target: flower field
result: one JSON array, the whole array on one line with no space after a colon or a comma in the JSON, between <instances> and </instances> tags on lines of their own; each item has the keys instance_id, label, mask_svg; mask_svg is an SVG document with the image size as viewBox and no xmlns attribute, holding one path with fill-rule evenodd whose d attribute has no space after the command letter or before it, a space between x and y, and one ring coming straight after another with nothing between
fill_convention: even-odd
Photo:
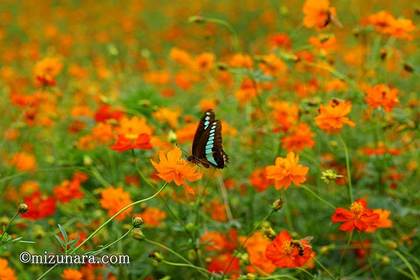
<instances>
[{"instance_id":1,"label":"flower field","mask_svg":"<svg viewBox=\"0 0 420 280\"><path fill-rule=\"evenodd\" d=\"M420 17L420 4L409 0L336 1L332 0L156 1L142 0L112 1L7 1L0 2L0 108L2 115L0 122L0 280L29 279L77 280L126 279L419 279L420 271L418 222L420 218L419 171L419 79L418 24ZM34 257L62 256L50 264ZM128 256L129 262L121 263L120 256ZM23 261L22 253L33 257ZM110 255L109 262L98 260ZM72 256L71 264L62 260ZM90 261L77 259L83 255Z\"/></svg>"}]
</instances>

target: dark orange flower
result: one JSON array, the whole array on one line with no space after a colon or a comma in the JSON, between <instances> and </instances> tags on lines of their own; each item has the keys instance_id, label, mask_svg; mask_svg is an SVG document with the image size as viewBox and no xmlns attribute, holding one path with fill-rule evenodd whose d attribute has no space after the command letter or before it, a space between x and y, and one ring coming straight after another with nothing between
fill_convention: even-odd
<instances>
[{"instance_id":1,"label":"dark orange flower","mask_svg":"<svg viewBox=\"0 0 420 280\"><path fill-rule=\"evenodd\" d=\"M100 203L102 207L108 211L108 215L111 216L118 212L122 208L132 203L129 193L125 192L121 187L115 188L113 187L109 187L101 191L101 196ZM122 220L132 211L131 207L115 218L118 220Z\"/></svg>"},{"instance_id":2,"label":"dark orange flower","mask_svg":"<svg viewBox=\"0 0 420 280\"><path fill-rule=\"evenodd\" d=\"M308 167L299 164L299 156L294 154L293 152L289 152L286 158L277 157L274 165L266 167L267 178L274 180L275 188L278 189L284 188L287 189L292 183L297 186L304 182L305 182L307 173L309 169Z\"/></svg>"},{"instance_id":3,"label":"dark orange flower","mask_svg":"<svg viewBox=\"0 0 420 280\"><path fill-rule=\"evenodd\" d=\"M352 127L355 126L354 122L350 120L347 116L351 110L351 102L347 101L340 101L333 98L326 106L321 104L319 111L319 115L315 119L316 124L323 130L328 133L336 133L340 132L341 128L346 124Z\"/></svg>"},{"instance_id":4,"label":"dark orange flower","mask_svg":"<svg viewBox=\"0 0 420 280\"><path fill-rule=\"evenodd\" d=\"M159 227L162 222L166 217L166 213L163 211L157 208L151 207L147 207L142 213L137 216L141 217L144 221L145 225L148 227Z\"/></svg>"},{"instance_id":5,"label":"dark orange flower","mask_svg":"<svg viewBox=\"0 0 420 280\"><path fill-rule=\"evenodd\" d=\"M274 34L270 36L268 40L271 46L272 45L274 47L281 47L287 49L291 48L291 41L290 37L286 34L282 33L277 33L279 34Z\"/></svg>"},{"instance_id":6,"label":"dark orange flower","mask_svg":"<svg viewBox=\"0 0 420 280\"><path fill-rule=\"evenodd\" d=\"M270 105L273 109L272 116L275 123L275 131L276 131L280 130L285 132L286 131L292 127L297 121L299 116L299 109L297 105L295 104L282 101L275 101L270 104Z\"/></svg>"},{"instance_id":7,"label":"dark orange flower","mask_svg":"<svg viewBox=\"0 0 420 280\"><path fill-rule=\"evenodd\" d=\"M217 200L213 200L209 202L207 209L207 211L210 215L212 219L216 221L223 222L227 221L226 209L224 205L224 204Z\"/></svg>"},{"instance_id":8,"label":"dark orange flower","mask_svg":"<svg viewBox=\"0 0 420 280\"><path fill-rule=\"evenodd\" d=\"M321 29L326 27L333 19L336 15L336 9L330 6L329 0L306 0L303 7L304 18L303 23L305 27Z\"/></svg>"},{"instance_id":9,"label":"dark orange flower","mask_svg":"<svg viewBox=\"0 0 420 280\"><path fill-rule=\"evenodd\" d=\"M374 212L372 209L368 209L366 201L363 199L359 199L353 202L349 210L342 208L337 208L331 219L333 223L342 223L339 229L343 231L352 231L355 229L358 231L365 231L369 230L372 231L376 230L378 224L379 218L379 214Z\"/></svg>"},{"instance_id":10,"label":"dark orange flower","mask_svg":"<svg viewBox=\"0 0 420 280\"><path fill-rule=\"evenodd\" d=\"M374 209L373 211L374 213L379 215L379 218L377 222L374 226L369 226L366 231L367 232L373 232L378 228L388 228L392 227L393 224L389 217L391 213L389 210L379 209Z\"/></svg>"},{"instance_id":11,"label":"dark orange flower","mask_svg":"<svg viewBox=\"0 0 420 280\"><path fill-rule=\"evenodd\" d=\"M253 171L249 178L251 185L259 192L261 192L268 188L268 187L274 183L274 181L269 179L267 179L266 168L258 168Z\"/></svg>"},{"instance_id":12,"label":"dark orange flower","mask_svg":"<svg viewBox=\"0 0 420 280\"><path fill-rule=\"evenodd\" d=\"M61 278L63 280L82 280L83 278L83 277L82 273L78 270L74 269L64 269Z\"/></svg>"},{"instance_id":13,"label":"dark orange flower","mask_svg":"<svg viewBox=\"0 0 420 280\"><path fill-rule=\"evenodd\" d=\"M305 148L309 148L313 147L315 143L313 139L314 134L313 133L308 125L304 123L300 123L300 124L296 126L291 129L289 134L282 138L281 143L282 141L282 147L289 152L293 151L294 152L299 152Z\"/></svg>"},{"instance_id":14,"label":"dark orange flower","mask_svg":"<svg viewBox=\"0 0 420 280\"><path fill-rule=\"evenodd\" d=\"M394 88L390 88L390 87L384 84L379 84L372 87L367 87L365 93L366 93L365 100L368 105L373 108L383 107L386 112L390 112L399 102L398 97L398 89Z\"/></svg>"},{"instance_id":15,"label":"dark orange flower","mask_svg":"<svg viewBox=\"0 0 420 280\"><path fill-rule=\"evenodd\" d=\"M396 19L393 15L386 11L381 11L367 17L367 18L362 21L366 24L374 26L375 30L380 33L387 35L392 36L399 39L412 40L413 38L412 32L415 30L415 26L411 20L403 18Z\"/></svg>"},{"instance_id":16,"label":"dark orange flower","mask_svg":"<svg viewBox=\"0 0 420 280\"><path fill-rule=\"evenodd\" d=\"M182 153L180 149L176 147L170 151L166 154L166 156L164 152L159 152L159 161L158 163L152 160L151 161L152 164L157 171L157 176L168 183L173 182L177 185L183 185L185 186L187 182L193 182L199 180L203 175L197 171L196 167L186 160L182 159Z\"/></svg>"},{"instance_id":17,"label":"dark orange flower","mask_svg":"<svg viewBox=\"0 0 420 280\"><path fill-rule=\"evenodd\" d=\"M56 83L56 77L60 72L62 68L62 64L58 58L52 57L47 57L40 61L35 65L33 70L33 74L35 78L35 81L38 86L54 86Z\"/></svg>"},{"instance_id":18,"label":"dark orange flower","mask_svg":"<svg viewBox=\"0 0 420 280\"><path fill-rule=\"evenodd\" d=\"M35 191L29 196L24 199L24 201L28 206L28 211L20 216L33 220L42 219L46 217L51 216L55 213L56 207L55 199L52 197L47 197L42 195L40 191Z\"/></svg>"},{"instance_id":19,"label":"dark orange flower","mask_svg":"<svg viewBox=\"0 0 420 280\"><path fill-rule=\"evenodd\" d=\"M60 185L56 186L53 191L55 196L58 201L65 203L70 201L74 199L83 198L84 194L81 189L81 183L87 180L87 176L85 174L81 173L75 173L71 181L67 180L63 181Z\"/></svg>"},{"instance_id":20,"label":"dark orange flower","mask_svg":"<svg viewBox=\"0 0 420 280\"><path fill-rule=\"evenodd\" d=\"M181 113L179 109L173 109L162 107L153 113L154 118L160 122L163 123L167 123L172 128L176 128L178 125L178 120L180 113Z\"/></svg>"},{"instance_id":21,"label":"dark orange flower","mask_svg":"<svg viewBox=\"0 0 420 280\"><path fill-rule=\"evenodd\" d=\"M238 277L239 275L240 270L240 266L239 259L230 253L225 253L216 256L212 258L211 259L207 266L207 268L210 272L219 273L223 273L231 275L234 279Z\"/></svg>"},{"instance_id":22,"label":"dark orange flower","mask_svg":"<svg viewBox=\"0 0 420 280\"><path fill-rule=\"evenodd\" d=\"M127 138L123 135L119 135L117 141L111 147L111 149L115 151L122 152L129 150L136 149L147 150L152 148L152 146L150 142L151 139L149 135L145 134L139 134L137 138L133 141Z\"/></svg>"},{"instance_id":23,"label":"dark orange flower","mask_svg":"<svg viewBox=\"0 0 420 280\"><path fill-rule=\"evenodd\" d=\"M23 172L28 171L35 171L37 167L37 164L35 156L31 154L24 152L20 152L15 154L14 154L11 160L11 164L18 170Z\"/></svg>"},{"instance_id":24,"label":"dark orange flower","mask_svg":"<svg viewBox=\"0 0 420 280\"><path fill-rule=\"evenodd\" d=\"M6 259L0 258L0 279L3 280L16 280L17 278L15 273L13 269L9 267L8 262Z\"/></svg>"},{"instance_id":25,"label":"dark orange flower","mask_svg":"<svg viewBox=\"0 0 420 280\"><path fill-rule=\"evenodd\" d=\"M268 238L264 236L261 232L256 232L246 241L245 247L248 253L250 265L247 268L248 272L254 273L265 274L263 273L270 274L274 271L276 267L265 255L266 249L271 242Z\"/></svg>"},{"instance_id":26,"label":"dark orange flower","mask_svg":"<svg viewBox=\"0 0 420 280\"><path fill-rule=\"evenodd\" d=\"M300 240L293 240L288 232L284 230L278 234L274 240L267 246L265 253L266 257L276 266L282 268L291 268L302 267L309 264L311 260L315 257L315 253L314 253L310 244L308 240L304 239Z\"/></svg>"},{"instance_id":27,"label":"dark orange flower","mask_svg":"<svg viewBox=\"0 0 420 280\"><path fill-rule=\"evenodd\" d=\"M99 107L95 114L95 121L98 122L104 122L111 119L116 120L120 120L124 115L125 114L121 111L117 109L115 109L108 105L103 105Z\"/></svg>"}]
</instances>

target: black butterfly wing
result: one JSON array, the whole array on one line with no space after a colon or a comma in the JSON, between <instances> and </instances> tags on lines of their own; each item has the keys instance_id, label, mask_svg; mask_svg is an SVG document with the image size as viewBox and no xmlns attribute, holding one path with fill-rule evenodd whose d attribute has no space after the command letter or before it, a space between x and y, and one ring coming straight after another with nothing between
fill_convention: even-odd
<instances>
[{"instance_id":1,"label":"black butterfly wing","mask_svg":"<svg viewBox=\"0 0 420 280\"><path fill-rule=\"evenodd\" d=\"M212 150L212 155L214 160L217 164L216 165L212 164L214 167L219 168L224 168L229 159L227 154L224 152L222 144L222 126L221 122L218 120L214 122L215 127L214 142ZM210 163L212 163L211 160Z\"/></svg>"},{"instance_id":2,"label":"black butterfly wing","mask_svg":"<svg viewBox=\"0 0 420 280\"><path fill-rule=\"evenodd\" d=\"M206 130L208 129L210 124L215 120L215 115L213 111L211 110L207 110L201 119L196 130L193 141L192 148L192 153L193 157L198 158L200 158L205 155L200 155L202 150L202 149L198 148L200 147L200 142L204 135Z\"/></svg>"}]
</instances>

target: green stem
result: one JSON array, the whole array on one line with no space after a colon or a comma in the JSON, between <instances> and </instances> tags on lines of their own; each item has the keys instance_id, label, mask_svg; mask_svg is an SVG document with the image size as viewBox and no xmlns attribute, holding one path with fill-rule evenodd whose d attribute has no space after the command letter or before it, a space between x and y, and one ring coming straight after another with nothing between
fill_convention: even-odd
<instances>
[{"instance_id":1,"label":"green stem","mask_svg":"<svg viewBox=\"0 0 420 280\"><path fill-rule=\"evenodd\" d=\"M301 187L307 191L322 202L326 205L334 209L336 209L336 207L331 203L321 197L313 191L308 187L304 185L301 185Z\"/></svg>"},{"instance_id":2,"label":"green stem","mask_svg":"<svg viewBox=\"0 0 420 280\"><path fill-rule=\"evenodd\" d=\"M144 241L153 245L157 246L166 250L170 252L185 262L191 266L195 267L195 265L193 264L187 259L177 252L170 248L165 245L155 241L145 238ZM201 273L203 274L202 270ZM205 272L209 273L208 271ZM203 269L205 268L200 268Z\"/></svg>"},{"instance_id":3,"label":"green stem","mask_svg":"<svg viewBox=\"0 0 420 280\"><path fill-rule=\"evenodd\" d=\"M96 255L110 247L119 242L127 236L133 229L132 226L129 230L116 240L101 248L95 251L88 252L85 254L89 254Z\"/></svg>"},{"instance_id":4,"label":"green stem","mask_svg":"<svg viewBox=\"0 0 420 280\"><path fill-rule=\"evenodd\" d=\"M418 275L417 274L414 269L410 263L401 253L396 250L394 250L394 252L404 263L410 271L414 278L415 279L419 279Z\"/></svg>"},{"instance_id":5,"label":"green stem","mask_svg":"<svg viewBox=\"0 0 420 280\"><path fill-rule=\"evenodd\" d=\"M204 272L204 273L212 275L213 274L209 271L201 267L196 266L192 264L186 263L177 263L164 260L162 260L162 264L163 263L174 266L184 267L188 267L193 268L200 272Z\"/></svg>"},{"instance_id":6,"label":"green stem","mask_svg":"<svg viewBox=\"0 0 420 280\"><path fill-rule=\"evenodd\" d=\"M71 249L70 254L74 253L87 242L92 239L95 235L107 225L115 218L122 213L128 209L134 206L155 198L167 185L167 183L165 183L156 193L151 196L134 202L124 207L117 212L102 224L93 232L82 242L76 247L72 250ZM38 280L43 279L45 276L57 266L57 264L55 264L52 266L41 275L36 279Z\"/></svg>"},{"instance_id":7,"label":"green stem","mask_svg":"<svg viewBox=\"0 0 420 280\"><path fill-rule=\"evenodd\" d=\"M335 280L335 278L333 274L318 260L319 259L315 257L314 259L317 264L333 279Z\"/></svg>"},{"instance_id":8,"label":"green stem","mask_svg":"<svg viewBox=\"0 0 420 280\"><path fill-rule=\"evenodd\" d=\"M339 138L342 143L344 149L345 155L346 165L348 184L348 191L350 202L350 204L353 203L353 196L352 183L350 166L350 162L348 150L347 146L340 134Z\"/></svg>"},{"instance_id":9,"label":"green stem","mask_svg":"<svg viewBox=\"0 0 420 280\"><path fill-rule=\"evenodd\" d=\"M17 216L18 216L19 212L18 210L11 219L5 228L1 236L0 237L0 241L4 240L3 239L3 235L4 236L11 225Z\"/></svg>"}]
</instances>

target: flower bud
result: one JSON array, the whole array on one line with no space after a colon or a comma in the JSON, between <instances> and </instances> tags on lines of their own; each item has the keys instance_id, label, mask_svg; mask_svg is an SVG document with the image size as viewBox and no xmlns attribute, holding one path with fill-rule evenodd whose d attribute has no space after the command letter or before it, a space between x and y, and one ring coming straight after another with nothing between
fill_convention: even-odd
<instances>
[{"instance_id":1,"label":"flower bud","mask_svg":"<svg viewBox=\"0 0 420 280\"><path fill-rule=\"evenodd\" d=\"M195 250L192 249L188 251L188 259L191 261L195 261L197 258L197 254Z\"/></svg>"},{"instance_id":2,"label":"flower bud","mask_svg":"<svg viewBox=\"0 0 420 280\"><path fill-rule=\"evenodd\" d=\"M187 223L185 227L185 228L187 231L192 233L193 232L196 230L196 225L195 227L194 223L190 223L192 222L188 223Z\"/></svg>"},{"instance_id":3,"label":"flower bud","mask_svg":"<svg viewBox=\"0 0 420 280\"><path fill-rule=\"evenodd\" d=\"M176 143L177 139L176 133L172 130L170 130L168 134L168 141L171 143Z\"/></svg>"},{"instance_id":4,"label":"flower bud","mask_svg":"<svg viewBox=\"0 0 420 280\"><path fill-rule=\"evenodd\" d=\"M142 218L137 216L138 217L134 217L132 220L132 226L135 228L139 228L140 226L144 224L144 220Z\"/></svg>"},{"instance_id":5,"label":"flower bud","mask_svg":"<svg viewBox=\"0 0 420 280\"><path fill-rule=\"evenodd\" d=\"M388 247L389 249L393 250L397 249L398 245L395 241L391 240L385 240L384 243L384 245Z\"/></svg>"},{"instance_id":6,"label":"flower bud","mask_svg":"<svg viewBox=\"0 0 420 280\"><path fill-rule=\"evenodd\" d=\"M267 228L263 228L263 233L265 236L271 240L273 240L276 236L276 234L274 230L270 227L265 227Z\"/></svg>"},{"instance_id":7,"label":"flower bud","mask_svg":"<svg viewBox=\"0 0 420 280\"><path fill-rule=\"evenodd\" d=\"M191 23L199 23L197 24L203 23L205 22L204 18L200 16L193 16L189 17L188 21Z\"/></svg>"},{"instance_id":8,"label":"flower bud","mask_svg":"<svg viewBox=\"0 0 420 280\"><path fill-rule=\"evenodd\" d=\"M272 209L275 211L279 211L283 206L283 202L282 199L278 199L274 201L272 205Z\"/></svg>"},{"instance_id":9,"label":"flower bud","mask_svg":"<svg viewBox=\"0 0 420 280\"><path fill-rule=\"evenodd\" d=\"M387 256L382 256L380 260L382 264L387 265L390 263L390 258Z\"/></svg>"},{"instance_id":10,"label":"flower bud","mask_svg":"<svg viewBox=\"0 0 420 280\"><path fill-rule=\"evenodd\" d=\"M145 236L144 235L144 234L140 228L134 228L131 233L131 235L134 239L139 240L143 240Z\"/></svg>"},{"instance_id":11,"label":"flower bud","mask_svg":"<svg viewBox=\"0 0 420 280\"><path fill-rule=\"evenodd\" d=\"M151 252L149 255L150 258L158 262L161 262L164 258L160 252L154 251L155 252Z\"/></svg>"},{"instance_id":12,"label":"flower bud","mask_svg":"<svg viewBox=\"0 0 420 280\"><path fill-rule=\"evenodd\" d=\"M28 205L24 203L20 203L22 204L19 204L18 209L19 214L23 214L27 212L29 207L28 206Z\"/></svg>"}]
</instances>

